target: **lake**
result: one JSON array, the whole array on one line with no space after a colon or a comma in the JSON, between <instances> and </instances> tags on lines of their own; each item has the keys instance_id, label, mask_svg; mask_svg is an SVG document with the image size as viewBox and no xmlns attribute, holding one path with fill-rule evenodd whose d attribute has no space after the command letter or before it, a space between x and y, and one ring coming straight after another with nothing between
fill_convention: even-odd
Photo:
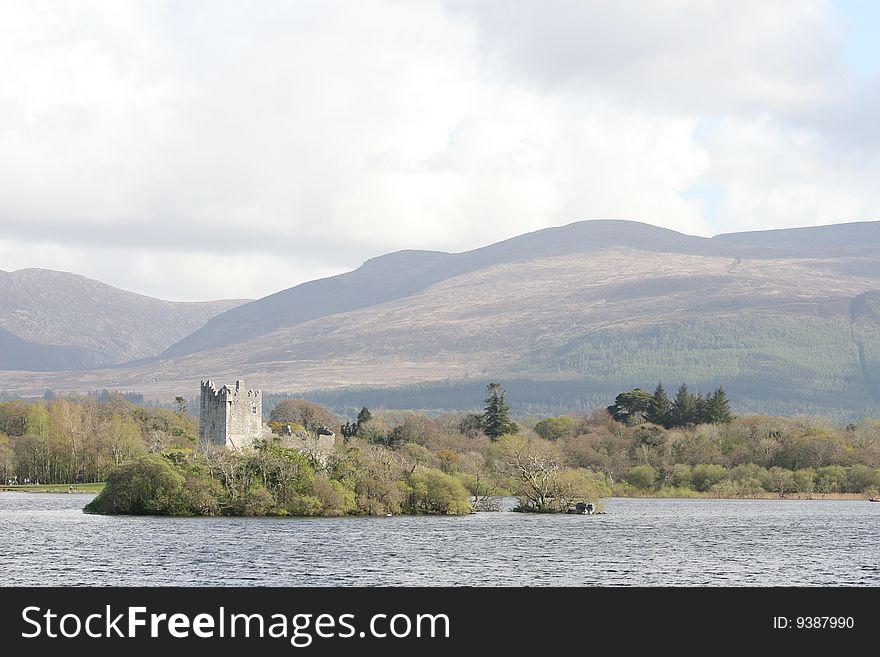
<instances>
[{"instance_id":1,"label":"lake","mask_svg":"<svg viewBox=\"0 0 880 657\"><path fill-rule=\"evenodd\" d=\"M536 515L501 512L458 517L326 518L180 518L92 516L81 512L91 495L0 493L0 527L3 549L0 571L3 585L24 586L117 585L252 586L447 585L502 586L515 585L614 586L631 585L664 586L736 585L880 586L880 504L858 501L678 500L612 498L606 501L607 514L598 516Z\"/></svg>"}]
</instances>

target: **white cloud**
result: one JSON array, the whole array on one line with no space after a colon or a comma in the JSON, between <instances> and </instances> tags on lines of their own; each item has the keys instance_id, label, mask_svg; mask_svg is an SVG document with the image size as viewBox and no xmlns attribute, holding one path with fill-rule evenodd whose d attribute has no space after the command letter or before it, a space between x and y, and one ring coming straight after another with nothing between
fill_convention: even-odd
<instances>
[{"instance_id":1,"label":"white cloud","mask_svg":"<svg viewBox=\"0 0 880 657\"><path fill-rule=\"evenodd\" d=\"M877 109L877 81L852 78L842 64L843 30L829 3L820 1L623 3L555 2L260 2L155 3L114 0L64 3L24 1L0 3L0 179L1 267L40 266L71 269L135 291L182 299L261 295L322 275L352 268L368 257L399 248L468 249L531 230L597 216L637 219L697 234L879 217L872 121ZM724 187L716 222L688 191L706 183ZM234 283L218 285L218 272L238 271Z\"/></svg>"}]
</instances>

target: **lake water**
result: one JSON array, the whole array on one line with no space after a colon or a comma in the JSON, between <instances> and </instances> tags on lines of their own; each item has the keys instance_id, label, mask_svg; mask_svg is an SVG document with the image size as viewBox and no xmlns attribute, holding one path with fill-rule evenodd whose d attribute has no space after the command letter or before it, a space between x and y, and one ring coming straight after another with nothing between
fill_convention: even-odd
<instances>
[{"instance_id":1,"label":"lake water","mask_svg":"<svg viewBox=\"0 0 880 657\"><path fill-rule=\"evenodd\" d=\"M0 493L0 581L4 585L218 585L240 586L369 585L583 586L654 585L660 586L753 585L880 586L880 504L858 501L793 501L609 499L606 503L607 514L598 516L536 515L501 512L458 517L327 518L314 519L105 517L80 513L90 495Z\"/></svg>"}]
</instances>

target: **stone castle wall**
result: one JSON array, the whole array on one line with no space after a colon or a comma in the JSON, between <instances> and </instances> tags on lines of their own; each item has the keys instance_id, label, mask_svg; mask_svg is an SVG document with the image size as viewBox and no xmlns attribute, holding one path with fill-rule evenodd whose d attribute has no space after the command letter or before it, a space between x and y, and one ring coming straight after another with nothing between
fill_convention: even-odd
<instances>
[{"instance_id":1,"label":"stone castle wall","mask_svg":"<svg viewBox=\"0 0 880 657\"><path fill-rule=\"evenodd\" d=\"M206 448L211 446L224 447L237 450L252 446L255 440L263 435L262 410L262 393L258 390L247 389L241 379L237 381L234 390L225 385L218 389L211 380L201 381L200 418L199 434L201 447Z\"/></svg>"}]
</instances>

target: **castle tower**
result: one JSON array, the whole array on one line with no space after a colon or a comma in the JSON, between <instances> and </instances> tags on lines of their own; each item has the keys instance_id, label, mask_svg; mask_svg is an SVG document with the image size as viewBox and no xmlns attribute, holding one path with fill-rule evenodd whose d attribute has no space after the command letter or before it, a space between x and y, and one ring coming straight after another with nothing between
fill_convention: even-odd
<instances>
[{"instance_id":1,"label":"castle tower","mask_svg":"<svg viewBox=\"0 0 880 657\"><path fill-rule=\"evenodd\" d=\"M218 389L211 380L201 381L200 417L199 434L201 447L205 449L212 446L239 450L253 445L254 441L262 435L262 395L260 390L246 389L243 380L237 380L234 390L225 385Z\"/></svg>"}]
</instances>

